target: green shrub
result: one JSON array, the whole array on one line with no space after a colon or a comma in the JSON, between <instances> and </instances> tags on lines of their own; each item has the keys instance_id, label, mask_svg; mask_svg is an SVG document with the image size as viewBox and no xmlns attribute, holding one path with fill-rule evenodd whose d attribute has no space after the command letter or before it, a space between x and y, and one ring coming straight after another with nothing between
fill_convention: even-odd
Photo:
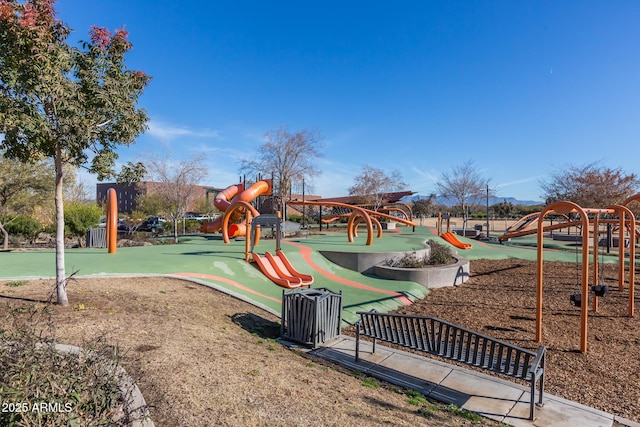
<instances>
[{"instance_id":1,"label":"green shrub","mask_svg":"<svg viewBox=\"0 0 640 427\"><path fill-rule=\"evenodd\" d=\"M407 268L422 268L430 266L447 265L454 263L455 259L451 253L449 248L432 240L429 241L430 251L430 256L420 256L416 253L406 253L399 259L391 259L386 261L385 264L390 267Z\"/></svg>"},{"instance_id":2,"label":"green shrub","mask_svg":"<svg viewBox=\"0 0 640 427\"><path fill-rule=\"evenodd\" d=\"M43 228L40 222L25 215L20 214L3 222L5 230L11 235L21 236L28 239L34 239Z\"/></svg>"},{"instance_id":3,"label":"green shrub","mask_svg":"<svg viewBox=\"0 0 640 427\"><path fill-rule=\"evenodd\" d=\"M301 223L303 218L303 216L301 215L293 214L288 216L288 220L292 222Z\"/></svg>"},{"instance_id":4,"label":"green shrub","mask_svg":"<svg viewBox=\"0 0 640 427\"><path fill-rule=\"evenodd\" d=\"M402 268L419 268L426 267L429 261L429 257L425 256L421 257L417 255L414 251L413 253L406 253L399 259L392 259L387 261L386 263L388 266Z\"/></svg>"},{"instance_id":5,"label":"green shrub","mask_svg":"<svg viewBox=\"0 0 640 427\"><path fill-rule=\"evenodd\" d=\"M437 265L446 265L453 264L456 260L451 253L449 248L433 240L429 240L429 246L431 249L431 253L427 256L419 256L416 252L406 253L399 259L390 259L385 261L385 265L390 267L407 268L422 268Z\"/></svg>"},{"instance_id":6,"label":"green shrub","mask_svg":"<svg viewBox=\"0 0 640 427\"><path fill-rule=\"evenodd\" d=\"M444 245L440 244L433 240L429 240L429 244L431 251L428 263L430 265L445 265L452 264L455 260L451 253L450 249Z\"/></svg>"},{"instance_id":7,"label":"green shrub","mask_svg":"<svg viewBox=\"0 0 640 427\"><path fill-rule=\"evenodd\" d=\"M102 215L102 210L96 204L69 203L65 208L64 212L65 230L65 234L78 238L79 245L82 246L83 240L88 229L98 224Z\"/></svg>"}]
</instances>

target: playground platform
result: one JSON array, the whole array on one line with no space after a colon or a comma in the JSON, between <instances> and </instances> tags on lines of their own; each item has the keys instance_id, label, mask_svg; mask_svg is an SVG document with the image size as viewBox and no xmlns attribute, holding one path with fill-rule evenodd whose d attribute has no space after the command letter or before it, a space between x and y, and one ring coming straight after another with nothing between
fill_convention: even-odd
<instances>
[{"instance_id":1,"label":"playground platform","mask_svg":"<svg viewBox=\"0 0 640 427\"><path fill-rule=\"evenodd\" d=\"M482 416L511 426L522 427L534 426L539 427L577 426L586 427L640 427L639 423L545 393L543 406L536 409L536 420L529 421L529 387L500 378L385 346L380 343L376 343L376 352L372 353L371 343L366 341L360 342L360 361L355 363L355 339L347 336L341 336L313 350L309 350L310 354L406 389L417 391L428 397L441 402L454 404L460 408L474 412Z\"/></svg>"}]
</instances>

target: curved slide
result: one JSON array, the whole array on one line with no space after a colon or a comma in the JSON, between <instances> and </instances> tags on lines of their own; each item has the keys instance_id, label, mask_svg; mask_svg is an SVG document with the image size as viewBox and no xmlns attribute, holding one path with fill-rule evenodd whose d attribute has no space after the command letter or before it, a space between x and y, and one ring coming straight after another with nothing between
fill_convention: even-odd
<instances>
[{"instance_id":1,"label":"curved slide","mask_svg":"<svg viewBox=\"0 0 640 427\"><path fill-rule=\"evenodd\" d=\"M252 259L263 273L272 281L278 285L287 288L293 288L310 286L313 282L313 277L308 275L297 272L291 265L285 255L281 251L277 251L276 256L267 252L264 257L252 252Z\"/></svg>"},{"instance_id":2,"label":"curved slide","mask_svg":"<svg viewBox=\"0 0 640 427\"><path fill-rule=\"evenodd\" d=\"M505 230L505 234L512 232L524 230L530 228L537 228L537 221L540 215L540 212L535 212L530 214L526 215L519 219L511 225Z\"/></svg>"},{"instance_id":3,"label":"curved slide","mask_svg":"<svg viewBox=\"0 0 640 427\"><path fill-rule=\"evenodd\" d=\"M447 242L460 249L464 249L464 250L472 248L472 244L464 243L459 240L452 232L446 232L441 234L441 238L442 236Z\"/></svg>"},{"instance_id":4,"label":"curved slide","mask_svg":"<svg viewBox=\"0 0 640 427\"><path fill-rule=\"evenodd\" d=\"M262 195L268 195L271 191L271 182L264 180L257 182L245 190L243 183L235 184L228 187L216 195L214 199L214 204L220 211L225 212L232 203L239 201L250 202ZM221 217L212 222L206 222L200 228L200 232L208 233L212 233L220 230L223 222L223 215ZM234 237L242 234L243 227L236 227L230 236ZM231 222L237 221L241 216L235 218L231 217Z\"/></svg>"},{"instance_id":5,"label":"curved slide","mask_svg":"<svg viewBox=\"0 0 640 427\"><path fill-rule=\"evenodd\" d=\"M269 253L266 253L266 256L271 260L278 265L280 269L290 275L302 279L302 286L309 286L313 284L314 280L313 276L298 272L292 265L288 259L282 251L278 249L275 256L273 256Z\"/></svg>"}]
</instances>

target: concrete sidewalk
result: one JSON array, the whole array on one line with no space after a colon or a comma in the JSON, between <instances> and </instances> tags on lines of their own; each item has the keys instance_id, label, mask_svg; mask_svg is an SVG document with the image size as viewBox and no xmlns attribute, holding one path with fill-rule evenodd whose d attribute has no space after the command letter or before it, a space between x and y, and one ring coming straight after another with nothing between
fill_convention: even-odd
<instances>
[{"instance_id":1,"label":"concrete sidewalk","mask_svg":"<svg viewBox=\"0 0 640 427\"><path fill-rule=\"evenodd\" d=\"M544 406L536 408L536 421L529 421L529 388L506 380L410 353L376 344L376 353L372 353L372 344L367 341L360 341L360 361L355 363L355 339L347 336L341 336L309 352L311 354L407 389L412 389L438 401L455 404L459 407L479 414L485 417L513 426L561 426L602 427L619 426L640 427L638 423L592 408L545 393L544 398Z\"/></svg>"}]
</instances>

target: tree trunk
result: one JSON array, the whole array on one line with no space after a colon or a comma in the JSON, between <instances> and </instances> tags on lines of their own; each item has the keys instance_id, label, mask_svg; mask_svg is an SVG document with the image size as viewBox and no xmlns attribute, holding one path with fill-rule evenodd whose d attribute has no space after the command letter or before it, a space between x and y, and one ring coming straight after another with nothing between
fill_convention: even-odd
<instances>
[{"instance_id":1,"label":"tree trunk","mask_svg":"<svg viewBox=\"0 0 640 427\"><path fill-rule=\"evenodd\" d=\"M63 196L63 176L62 153L60 147L58 147L55 159L55 169L56 173L55 182L55 198L56 220L56 283L57 303L64 306L69 304L67 296L66 287L65 258L64 255L65 244L64 237L64 230L65 226L64 219Z\"/></svg>"},{"instance_id":2,"label":"tree trunk","mask_svg":"<svg viewBox=\"0 0 640 427\"><path fill-rule=\"evenodd\" d=\"M8 233L5 229L1 223L0 224L0 231L2 232L3 236L3 249L4 251L8 251L8 247L9 239Z\"/></svg>"},{"instance_id":3,"label":"tree trunk","mask_svg":"<svg viewBox=\"0 0 640 427\"><path fill-rule=\"evenodd\" d=\"M465 237L466 237L467 216L467 207L466 203L463 202L462 206L463 212L463 217L462 236Z\"/></svg>"},{"instance_id":4,"label":"tree trunk","mask_svg":"<svg viewBox=\"0 0 640 427\"><path fill-rule=\"evenodd\" d=\"M178 244L178 220L177 218L173 220L174 224L174 243L177 244Z\"/></svg>"}]
</instances>

